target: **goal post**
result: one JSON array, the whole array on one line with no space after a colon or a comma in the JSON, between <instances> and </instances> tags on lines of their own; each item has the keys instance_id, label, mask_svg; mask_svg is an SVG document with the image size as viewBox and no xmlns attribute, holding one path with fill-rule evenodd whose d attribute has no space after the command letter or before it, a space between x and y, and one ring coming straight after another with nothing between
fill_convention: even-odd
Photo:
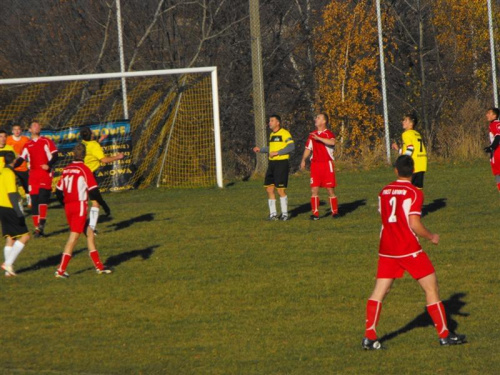
<instances>
[{"instance_id":1,"label":"goal post","mask_svg":"<svg viewBox=\"0 0 500 375\"><path fill-rule=\"evenodd\" d=\"M79 127L83 125L121 121L123 116L120 82L126 78L130 86L127 96L130 126L134 147L130 162L135 168L135 186L142 187L151 186L187 187L210 186L212 182L222 189L223 179L217 67L200 67L194 68L172 69L111 73L0 79L0 129L9 124L23 122L26 126L28 119L38 118L44 127L49 126L51 130L69 127Z\"/></svg>"}]
</instances>

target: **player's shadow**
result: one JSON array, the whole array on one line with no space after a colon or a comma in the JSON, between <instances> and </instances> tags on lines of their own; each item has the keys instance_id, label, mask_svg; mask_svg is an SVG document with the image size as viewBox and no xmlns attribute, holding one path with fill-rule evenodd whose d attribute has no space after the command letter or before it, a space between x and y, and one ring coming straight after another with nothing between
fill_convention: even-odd
<instances>
[{"instance_id":1,"label":"player's shadow","mask_svg":"<svg viewBox=\"0 0 500 375\"><path fill-rule=\"evenodd\" d=\"M61 252L56 255L50 256L44 259L40 260L36 263L28 267L17 270L16 271L17 274L27 272L34 271L46 268L51 268L55 267L59 265L61 260ZM82 252L86 251L86 249L80 249L73 252L72 257L73 257Z\"/></svg>"},{"instance_id":2,"label":"player's shadow","mask_svg":"<svg viewBox=\"0 0 500 375\"><path fill-rule=\"evenodd\" d=\"M111 256L104 262L107 267L113 268L131 259L138 257L142 258L143 261L149 259L155 250L160 245L154 245L143 249L124 252L120 254Z\"/></svg>"},{"instance_id":3,"label":"player's shadow","mask_svg":"<svg viewBox=\"0 0 500 375\"><path fill-rule=\"evenodd\" d=\"M447 206L446 200L448 199L444 198L439 198L437 199L436 199L432 202L423 206L422 211L422 217L439 210Z\"/></svg>"},{"instance_id":4,"label":"player's shadow","mask_svg":"<svg viewBox=\"0 0 500 375\"><path fill-rule=\"evenodd\" d=\"M115 223L109 227L114 227L115 232L116 231L121 230L127 228L136 223L143 222L150 222L154 220L154 214L151 213L145 214L138 216L134 217L130 219Z\"/></svg>"},{"instance_id":5,"label":"player's shadow","mask_svg":"<svg viewBox=\"0 0 500 375\"><path fill-rule=\"evenodd\" d=\"M344 203L340 204L338 207L338 214L334 217L339 218L340 218L345 216L350 213L354 212L358 208L366 205L366 199L362 199L360 200L356 200L352 202ZM329 212L323 216L328 217L332 214Z\"/></svg>"},{"instance_id":6,"label":"player's shadow","mask_svg":"<svg viewBox=\"0 0 500 375\"><path fill-rule=\"evenodd\" d=\"M460 312L461 310L467 303L461 300L466 296L466 293L459 292L452 295L448 300L442 301L445 308L448 326L448 329L452 332L456 332L458 325L457 321L453 319L453 316L461 316L465 317L469 316L469 313ZM417 328L434 327L434 325L427 311L426 310L404 326L396 330L385 335L378 340L381 342L388 341L400 335Z\"/></svg>"},{"instance_id":7,"label":"player's shadow","mask_svg":"<svg viewBox=\"0 0 500 375\"><path fill-rule=\"evenodd\" d=\"M44 234L44 237L49 237L54 236L60 234L69 232L69 228L68 227L58 230L47 233Z\"/></svg>"}]
</instances>

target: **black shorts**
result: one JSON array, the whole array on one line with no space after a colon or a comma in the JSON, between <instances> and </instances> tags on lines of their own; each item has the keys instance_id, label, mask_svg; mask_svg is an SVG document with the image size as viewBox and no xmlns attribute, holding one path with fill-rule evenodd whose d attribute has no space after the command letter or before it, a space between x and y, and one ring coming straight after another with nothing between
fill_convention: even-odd
<instances>
[{"instance_id":1,"label":"black shorts","mask_svg":"<svg viewBox=\"0 0 500 375\"><path fill-rule=\"evenodd\" d=\"M27 195L28 193L29 195L29 172L27 171L15 171L15 173L19 180L21 184Z\"/></svg>"},{"instance_id":2,"label":"black shorts","mask_svg":"<svg viewBox=\"0 0 500 375\"><path fill-rule=\"evenodd\" d=\"M284 160L269 161L268 167L265 178L264 186L274 186L277 188L286 188L288 183L289 163L288 159Z\"/></svg>"},{"instance_id":3,"label":"black shorts","mask_svg":"<svg viewBox=\"0 0 500 375\"><path fill-rule=\"evenodd\" d=\"M423 189L424 181L424 173L426 172L417 172L412 175L412 179L411 181L413 185L420 189Z\"/></svg>"},{"instance_id":4,"label":"black shorts","mask_svg":"<svg viewBox=\"0 0 500 375\"><path fill-rule=\"evenodd\" d=\"M4 237L9 237L16 238L28 233L28 229L24 217L18 217L16 213L13 208L4 207L0 207L0 218Z\"/></svg>"}]
</instances>

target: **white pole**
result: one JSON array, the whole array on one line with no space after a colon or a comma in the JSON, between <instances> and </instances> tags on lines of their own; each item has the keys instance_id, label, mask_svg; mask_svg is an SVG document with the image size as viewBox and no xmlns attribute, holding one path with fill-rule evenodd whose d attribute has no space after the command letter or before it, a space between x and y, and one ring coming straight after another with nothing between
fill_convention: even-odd
<instances>
[{"instance_id":1,"label":"white pole","mask_svg":"<svg viewBox=\"0 0 500 375\"><path fill-rule=\"evenodd\" d=\"M491 0L487 0L488 10L489 27L490 47L491 60L493 91L494 101L494 105L497 109L499 105L498 102L498 93L497 84L496 65L495 48L494 35L494 30L492 16L492 7Z\"/></svg>"},{"instance_id":2,"label":"white pole","mask_svg":"<svg viewBox=\"0 0 500 375\"><path fill-rule=\"evenodd\" d=\"M123 46L122 22L121 17L121 13L120 0L116 0L116 13L118 32L119 54L120 60L120 64L121 72L124 73L125 71L125 66ZM123 105L124 118L129 119L128 105L127 96L127 90L126 81L125 77L122 77L121 80L122 89Z\"/></svg>"},{"instance_id":3,"label":"white pole","mask_svg":"<svg viewBox=\"0 0 500 375\"><path fill-rule=\"evenodd\" d=\"M216 67L211 73L212 87L213 114L214 120L214 132L215 146L216 176L217 184L219 188L223 188L222 156L221 149L220 119L219 108L218 86L217 69Z\"/></svg>"},{"instance_id":4,"label":"white pole","mask_svg":"<svg viewBox=\"0 0 500 375\"><path fill-rule=\"evenodd\" d=\"M389 164L391 162L390 151L390 145L389 124L388 120L387 97L386 91L385 68L383 42L382 25L380 4L380 0L377 0L376 3L377 19L378 29L379 51L380 60L381 80L382 90L383 108L385 135L386 146L387 160Z\"/></svg>"}]
</instances>

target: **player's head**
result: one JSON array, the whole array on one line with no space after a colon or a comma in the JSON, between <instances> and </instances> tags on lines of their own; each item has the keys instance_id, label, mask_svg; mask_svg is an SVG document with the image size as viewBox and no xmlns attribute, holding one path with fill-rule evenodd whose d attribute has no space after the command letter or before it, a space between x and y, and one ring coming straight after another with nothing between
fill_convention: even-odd
<instances>
[{"instance_id":1,"label":"player's head","mask_svg":"<svg viewBox=\"0 0 500 375\"><path fill-rule=\"evenodd\" d=\"M80 143L76 145L73 151L74 153L74 160L77 161L82 161L85 159L86 153L86 146Z\"/></svg>"},{"instance_id":2,"label":"player's head","mask_svg":"<svg viewBox=\"0 0 500 375\"><path fill-rule=\"evenodd\" d=\"M405 129L406 130L415 128L418 122L418 119L415 113L409 113L404 115L402 123L403 125L403 129Z\"/></svg>"},{"instance_id":3,"label":"player's head","mask_svg":"<svg viewBox=\"0 0 500 375\"><path fill-rule=\"evenodd\" d=\"M22 128L20 124L13 124L12 127L12 134L17 137L19 137L20 136L22 132Z\"/></svg>"},{"instance_id":4,"label":"player's head","mask_svg":"<svg viewBox=\"0 0 500 375\"><path fill-rule=\"evenodd\" d=\"M82 139L82 140L86 141L90 141L92 137L92 131L87 127L82 127L80 131L80 135Z\"/></svg>"},{"instance_id":5,"label":"player's head","mask_svg":"<svg viewBox=\"0 0 500 375\"><path fill-rule=\"evenodd\" d=\"M14 153L15 152L9 151L3 154L4 159L5 165L9 165L9 166L13 165L13 164L16 159L16 157Z\"/></svg>"},{"instance_id":6,"label":"player's head","mask_svg":"<svg viewBox=\"0 0 500 375\"><path fill-rule=\"evenodd\" d=\"M279 115L275 114L274 114L269 117L269 126L272 131L280 130L279 129L279 128L281 125L281 118Z\"/></svg>"},{"instance_id":7,"label":"player's head","mask_svg":"<svg viewBox=\"0 0 500 375\"><path fill-rule=\"evenodd\" d=\"M42 128L40 124L37 120L33 120L30 125L29 130L32 136L36 136L40 135L41 131L41 127Z\"/></svg>"},{"instance_id":8,"label":"player's head","mask_svg":"<svg viewBox=\"0 0 500 375\"><path fill-rule=\"evenodd\" d=\"M498 120L500 115L500 111L498 108L494 107L487 109L486 116L487 120L490 121Z\"/></svg>"},{"instance_id":9,"label":"player's head","mask_svg":"<svg viewBox=\"0 0 500 375\"><path fill-rule=\"evenodd\" d=\"M4 147L6 143L7 135L7 131L4 129L0 129L0 147Z\"/></svg>"},{"instance_id":10,"label":"player's head","mask_svg":"<svg viewBox=\"0 0 500 375\"><path fill-rule=\"evenodd\" d=\"M396 173L397 173L398 177L405 178L411 178L412 175L414 171L414 162L411 156L407 155L402 155L397 158L397 159L394 165Z\"/></svg>"},{"instance_id":11,"label":"player's head","mask_svg":"<svg viewBox=\"0 0 500 375\"><path fill-rule=\"evenodd\" d=\"M329 118L327 114L325 113L319 113L315 118L315 126L318 128L326 128L329 122Z\"/></svg>"}]
</instances>

